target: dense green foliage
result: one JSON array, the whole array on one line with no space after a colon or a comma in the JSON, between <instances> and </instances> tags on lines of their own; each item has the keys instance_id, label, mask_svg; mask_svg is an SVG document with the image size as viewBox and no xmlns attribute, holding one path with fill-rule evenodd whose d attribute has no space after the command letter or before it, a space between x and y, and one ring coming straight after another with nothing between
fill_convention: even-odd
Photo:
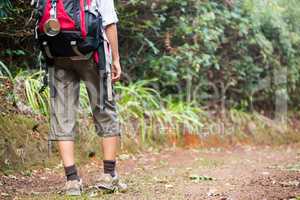
<instances>
[{"instance_id":1,"label":"dense green foliage","mask_svg":"<svg viewBox=\"0 0 300 200\"><path fill-rule=\"evenodd\" d=\"M300 56L300 2L296 0L275 0L271 1L249 0L236 0L232 6L226 4L220 0L165 0L161 1L131 0L129 1L116 1L119 18L120 47L124 72L123 81L127 82L157 78L156 82L151 82L151 87L159 91L161 96L169 96L174 99L192 100L205 105L210 104L221 104L232 107L249 109L253 104L268 109L274 107L274 95L279 93L293 106L298 104L299 98L297 94L300 82L299 70ZM32 11L28 2L4 0L0 5L1 29L0 36L1 40L5 39L1 46L0 60L16 74L20 67L32 67L34 63L31 56L33 51L32 44L33 40L29 33L35 23L31 19ZM286 75L288 82L282 81L278 75Z\"/></svg>"},{"instance_id":2,"label":"dense green foliage","mask_svg":"<svg viewBox=\"0 0 300 200\"><path fill-rule=\"evenodd\" d=\"M299 81L300 43L299 20L299 1L258 1L253 0L237 1L233 7L229 8L219 1L182 1L170 0L156 2L158 1L132 1L119 9L121 18L121 44L123 52L125 70L138 79L145 79L155 77L159 77L156 87L160 89L163 95L170 95L178 97L192 98L198 102L203 103L213 100L217 102L227 99L226 103L232 106L247 106L255 100L255 96L259 96L259 101L268 102L272 100L275 90L282 89L284 93L289 93L295 105L299 99L294 95ZM260 91L256 92L261 85L260 81L265 78L273 80L273 75L277 69L280 73L285 70L288 72L288 91L282 85L271 83ZM189 91L195 92L189 95Z\"/></svg>"}]
</instances>

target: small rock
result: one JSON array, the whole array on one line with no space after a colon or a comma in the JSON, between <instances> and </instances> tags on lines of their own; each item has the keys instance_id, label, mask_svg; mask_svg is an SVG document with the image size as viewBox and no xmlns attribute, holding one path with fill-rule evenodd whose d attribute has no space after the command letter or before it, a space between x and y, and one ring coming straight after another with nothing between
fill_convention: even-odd
<instances>
[{"instance_id":1,"label":"small rock","mask_svg":"<svg viewBox=\"0 0 300 200\"><path fill-rule=\"evenodd\" d=\"M63 167L63 163L61 163L59 164L53 168L58 169L59 169Z\"/></svg>"},{"instance_id":2,"label":"small rock","mask_svg":"<svg viewBox=\"0 0 300 200\"><path fill-rule=\"evenodd\" d=\"M154 150L154 148L153 147L149 147L148 150L149 152L153 152Z\"/></svg>"},{"instance_id":3,"label":"small rock","mask_svg":"<svg viewBox=\"0 0 300 200\"><path fill-rule=\"evenodd\" d=\"M90 197L97 197L98 195L98 193L94 191L92 192L91 192L87 195Z\"/></svg>"},{"instance_id":4,"label":"small rock","mask_svg":"<svg viewBox=\"0 0 300 200\"><path fill-rule=\"evenodd\" d=\"M160 164L166 166L164 165L168 165L168 162L166 161L161 160L160 163Z\"/></svg>"},{"instance_id":5,"label":"small rock","mask_svg":"<svg viewBox=\"0 0 300 200\"><path fill-rule=\"evenodd\" d=\"M167 190L168 189L175 187L174 186L170 184L166 184L165 186Z\"/></svg>"},{"instance_id":6,"label":"small rock","mask_svg":"<svg viewBox=\"0 0 300 200\"><path fill-rule=\"evenodd\" d=\"M9 175L8 177L12 179L13 179L17 180L18 178L17 177L13 175Z\"/></svg>"},{"instance_id":7,"label":"small rock","mask_svg":"<svg viewBox=\"0 0 300 200\"><path fill-rule=\"evenodd\" d=\"M247 130L248 130L250 134L254 134L257 128L256 124L253 122L249 122L247 125Z\"/></svg>"},{"instance_id":8,"label":"small rock","mask_svg":"<svg viewBox=\"0 0 300 200\"><path fill-rule=\"evenodd\" d=\"M32 195L36 195L36 196L40 194L39 192L32 191L31 193Z\"/></svg>"},{"instance_id":9,"label":"small rock","mask_svg":"<svg viewBox=\"0 0 300 200\"><path fill-rule=\"evenodd\" d=\"M210 197L213 196L218 196L219 195L217 191L217 189L213 188L212 188L208 190L210 191L206 194Z\"/></svg>"},{"instance_id":10,"label":"small rock","mask_svg":"<svg viewBox=\"0 0 300 200\"><path fill-rule=\"evenodd\" d=\"M7 193L3 193L5 192L1 193L1 196L5 196L6 197L11 196Z\"/></svg>"},{"instance_id":11,"label":"small rock","mask_svg":"<svg viewBox=\"0 0 300 200\"><path fill-rule=\"evenodd\" d=\"M154 181L158 183L167 183L168 181L164 179L156 177L154 177Z\"/></svg>"},{"instance_id":12,"label":"small rock","mask_svg":"<svg viewBox=\"0 0 300 200\"><path fill-rule=\"evenodd\" d=\"M122 160L126 160L130 159L130 155L126 154L121 154L120 156L119 154L119 159Z\"/></svg>"},{"instance_id":13,"label":"small rock","mask_svg":"<svg viewBox=\"0 0 300 200\"><path fill-rule=\"evenodd\" d=\"M300 182L295 180L295 181L281 182L280 183L282 186L287 187L294 186L298 187L300 184Z\"/></svg>"}]
</instances>

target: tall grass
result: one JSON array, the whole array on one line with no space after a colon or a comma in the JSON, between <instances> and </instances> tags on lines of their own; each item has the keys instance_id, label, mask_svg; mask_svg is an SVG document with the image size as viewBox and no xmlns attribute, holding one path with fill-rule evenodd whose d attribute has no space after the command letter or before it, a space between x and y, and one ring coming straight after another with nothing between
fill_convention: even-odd
<instances>
[{"instance_id":1,"label":"tall grass","mask_svg":"<svg viewBox=\"0 0 300 200\"><path fill-rule=\"evenodd\" d=\"M0 78L3 77L9 77L7 78L12 79L13 78L11 73L7 66L1 61L0 62Z\"/></svg>"},{"instance_id":2,"label":"tall grass","mask_svg":"<svg viewBox=\"0 0 300 200\"><path fill-rule=\"evenodd\" d=\"M40 113L44 115L49 115L49 91L47 90L46 92L42 93L39 92L42 86L41 84L42 82L42 78L43 72L39 71L37 72L32 74L22 73L24 74L19 74L18 77L21 76L23 77L25 87L26 101L29 106L35 111Z\"/></svg>"},{"instance_id":3,"label":"tall grass","mask_svg":"<svg viewBox=\"0 0 300 200\"><path fill-rule=\"evenodd\" d=\"M295 135L293 130L283 130L279 124L257 113L248 113L233 109L227 111L226 118L221 118L203 110L195 104L181 101L175 101L171 99L161 97L159 93L150 86L155 80L145 80L125 85L118 83L115 86L116 92L117 110L124 135L134 139L142 144L155 144L162 139L168 139L173 143L193 141L203 144L230 144L235 141L240 142L246 142L250 141L262 143L274 142L281 143L288 141L298 141L299 137ZM42 83L43 74L40 70L34 73L23 72L18 74L12 78L15 87L19 87L18 84L22 84L19 90L15 90L15 99L23 102L35 112L48 117L49 115L49 89L46 89L43 93L39 93ZM94 144L96 134L90 134L93 130L93 126L89 117L84 119L85 116L91 116L88 95L82 83L80 94L80 112L85 113L79 117L81 124L79 132L85 134L89 137L80 137L84 144L88 144L91 148ZM197 140L190 135L197 134ZM176 140L184 135L183 140ZM287 132L289 134L281 134ZM18 91L23 91L23 94ZM167 134L167 137L163 136Z\"/></svg>"},{"instance_id":4,"label":"tall grass","mask_svg":"<svg viewBox=\"0 0 300 200\"><path fill-rule=\"evenodd\" d=\"M175 102L161 97L159 92L149 86L151 83L157 80L142 80L125 86L119 82L115 86L117 97L116 95L119 119L125 133L135 136L139 136L142 143L149 142L159 135L167 133L180 134L187 130L195 133L203 126L202 122L203 112L200 108L195 106L191 103L181 102ZM23 99L30 108L36 112L49 117L49 89L47 88L43 93L39 93L42 83L43 72L38 71L30 74L25 72L17 74L14 78L15 82L18 80L23 80L24 84L25 99ZM88 115L91 115L91 111L89 105L89 98L83 84L81 84L80 93L80 105L81 111Z\"/></svg>"}]
</instances>

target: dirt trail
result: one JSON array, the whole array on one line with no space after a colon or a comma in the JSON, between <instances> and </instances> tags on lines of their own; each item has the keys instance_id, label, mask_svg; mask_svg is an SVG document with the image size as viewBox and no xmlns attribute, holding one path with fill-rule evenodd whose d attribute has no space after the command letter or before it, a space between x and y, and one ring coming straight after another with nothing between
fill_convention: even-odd
<instances>
[{"instance_id":1,"label":"dirt trail","mask_svg":"<svg viewBox=\"0 0 300 200\"><path fill-rule=\"evenodd\" d=\"M119 168L120 173L131 189L126 193L108 194L96 193L88 187L94 183L94 177L102 170L99 166L99 161L95 160L80 168L80 172L83 176L86 190L84 197L77 199L135 199L139 200L144 199L191 199L200 200L204 199L229 200L250 200L297 199L300 195L300 145L292 145L273 148L269 147L253 147L249 146L237 147L230 149L214 149L206 150L184 149L170 149L159 152L153 151L134 156L122 155ZM56 193L64 185L63 171L60 165L55 169L45 169L32 173L30 177L18 174L14 176L0 176L0 190L1 194L0 198L5 199L68 199Z\"/></svg>"}]
</instances>

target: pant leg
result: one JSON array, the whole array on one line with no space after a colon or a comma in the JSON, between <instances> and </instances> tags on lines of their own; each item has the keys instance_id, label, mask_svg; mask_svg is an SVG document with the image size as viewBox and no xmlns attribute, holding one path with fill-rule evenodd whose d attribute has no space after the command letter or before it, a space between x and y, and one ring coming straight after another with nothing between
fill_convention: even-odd
<instances>
[{"instance_id":1,"label":"pant leg","mask_svg":"<svg viewBox=\"0 0 300 200\"><path fill-rule=\"evenodd\" d=\"M107 95L106 90L102 91L105 97L104 104L104 111L100 107L100 80L99 71L96 66L92 60L78 60L76 66L76 72L80 75L80 79L84 81L88 94L92 111L97 134L102 137L120 136L120 126L117 115L116 106L115 100L111 101L107 101ZM106 85L103 86L106 88Z\"/></svg>"},{"instance_id":2,"label":"pant leg","mask_svg":"<svg viewBox=\"0 0 300 200\"><path fill-rule=\"evenodd\" d=\"M51 94L50 103L50 127L49 140L59 140L70 141L74 140L75 135L76 123L76 113L78 109L79 103L79 96L80 80L73 68L73 61L67 58L62 58L60 59L56 59L54 66L49 69L50 87L50 96Z\"/></svg>"}]
</instances>

